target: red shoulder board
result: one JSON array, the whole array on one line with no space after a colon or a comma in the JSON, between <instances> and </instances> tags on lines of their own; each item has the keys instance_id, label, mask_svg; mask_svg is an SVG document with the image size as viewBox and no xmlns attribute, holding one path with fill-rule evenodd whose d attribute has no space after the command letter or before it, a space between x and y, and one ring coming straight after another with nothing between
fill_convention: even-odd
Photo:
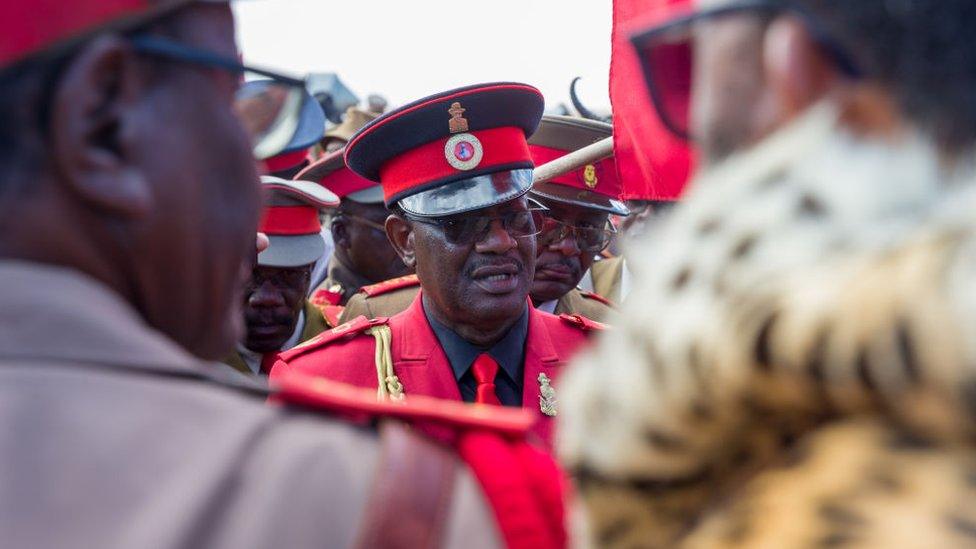
<instances>
[{"instance_id":1,"label":"red shoulder board","mask_svg":"<svg viewBox=\"0 0 976 549\"><path fill-rule=\"evenodd\" d=\"M615 304L610 300L598 294L591 292L583 290L579 290L580 294L585 298L594 300L604 304L609 307L614 308Z\"/></svg>"},{"instance_id":2,"label":"red shoulder board","mask_svg":"<svg viewBox=\"0 0 976 549\"><path fill-rule=\"evenodd\" d=\"M334 292L327 289L320 289L315 291L309 300L312 304L320 308L327 305L338 305L341 301L342 296L341 292Z\"/></svg>"},{"instance_id":3,"label":"red shoulder board","mask_svg":"<svg viewBox=\"0 0 976 549\"><path fill-rule=\"evenodd\" d=\"M394 291L403 288L420 285L419 280L415 274L411 274L377 283L372 285L362 287L360 291L364 293L369 297L373 297Z\"/></svg>"},{"instance_id":4,"label":"red shoulder board","mask_svg":"<svg viewBox=\"0 0 976 549\"><path fill-rule=\"evenodd\" d=\"M569 315L567 314L562 314L558 317L565 322L582 330L587 331L603 330L607 328L605 324L591 320L578 314Z\"/></svg>"},{"instance_id":5,"label":"red shoulder board","mask_svg":"<svg viewBox=\"0 0 976 549\"><path fill-rule=\"evenodd\" d=\"M413 423L431 423L456 428L463 431L485 429L505 434L521 436L527 433L536 420L533 413L527 409L477 406L420 395L407 395L403 401L377 401L376 390L361 388L298 372L290 372L275 381L275 393L273 397L276 401L322 410L364 420L379 418L397 418Z\"/></svg>"},{"instance_id":6,"label":"red shoulder board","mask_svg":"<svg viewBox=\"0 0 976 549\"><path fill-rule=\"evenodd\" d=\"M355 336L374 326L387 324L389 318L383 317L368 319L364 316L360 316L355 319L323 332L303 343L287 351L280 353L278 359L286 362L312 350L319 349L335 341Z\"/></svg>"}]
</instances>

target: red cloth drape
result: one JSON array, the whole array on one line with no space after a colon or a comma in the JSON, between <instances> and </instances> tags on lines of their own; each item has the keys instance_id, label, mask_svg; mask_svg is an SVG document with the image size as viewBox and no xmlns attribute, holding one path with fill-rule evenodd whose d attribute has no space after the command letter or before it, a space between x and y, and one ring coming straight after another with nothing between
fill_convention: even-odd
<instances>
[{"instance_id":1,"label":"red cloth drape","mask_svg":"<svg viewBox=\"0 0 976 549\"><path fill-rule=\"evenodd\" d=\"M694 168L693 152L687 144L670 134L658 118L647 90L636 53L628 38L635 33L691 9L692 0L614 0L613 11L612 54L610 78L610 95L614 117L615 155L618 174L623 184L623 199L672 200L679 198Z\"/></svg>"}]
</instances>

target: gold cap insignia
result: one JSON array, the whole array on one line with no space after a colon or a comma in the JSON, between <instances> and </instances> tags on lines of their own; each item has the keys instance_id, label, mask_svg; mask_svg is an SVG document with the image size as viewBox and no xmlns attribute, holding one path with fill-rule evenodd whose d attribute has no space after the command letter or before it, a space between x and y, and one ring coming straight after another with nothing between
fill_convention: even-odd
<instances>
[{"instance_id":1,"label":"gold cap insignia","mask_svg":"<svg viewBox=\"0 0 976 549\"><path fill-rule=\"evenodd\" d=\"M596 166L592 164L589 164L584 167L583 171L583 175L584 183L587 187L592 189L596 187L598 183L598 175L597 171Z\"/></svg>"},{"instance_id":2,"label":"gold cap insignia","mask_svg":"<svg viewBox=\"0 0 976 549\"><path fill-rule=\"evenodd\" d=\"M550 417L555 417L557 414L557 407L555 390L552 388L550 378L544 373L540 373L537 379L539 383L540 387L539 405L541 413Z\"/></svg>"},{"instance_id":3,"label":"gold cap insignia","mask_svg":"<svg viewBox=\"0 0 976 549\"><path fill-rule=\"evenodd\" d=\"M459 102L454 102L448 110L449 114L451 114L451 118L449 121L450 134L462 133L468 131L468 121L462 116L466 109L462 107Z\"/></svg>"}]
</instances>

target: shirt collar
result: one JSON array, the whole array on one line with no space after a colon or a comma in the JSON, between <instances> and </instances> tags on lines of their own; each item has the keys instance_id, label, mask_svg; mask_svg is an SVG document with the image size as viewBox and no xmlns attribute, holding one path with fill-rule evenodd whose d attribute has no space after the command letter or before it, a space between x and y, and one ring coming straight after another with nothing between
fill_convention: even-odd
<instances>
[{"instance_id":1,"label":"shirt collar","mask_svg":"<svg viewBox=\"0 0 976 549\"><path fill-rule=\"evenodd\" d=\"M506 335L487 351L511 379L521 385L526 340L528 329L528 306ZM456 379L460 380L468 371L476 358L486 350L475 345L462 338L452 330L438 321L429 314L425 305L424 312L426 317L450 363Z\"/></svg>"}]
</instances>

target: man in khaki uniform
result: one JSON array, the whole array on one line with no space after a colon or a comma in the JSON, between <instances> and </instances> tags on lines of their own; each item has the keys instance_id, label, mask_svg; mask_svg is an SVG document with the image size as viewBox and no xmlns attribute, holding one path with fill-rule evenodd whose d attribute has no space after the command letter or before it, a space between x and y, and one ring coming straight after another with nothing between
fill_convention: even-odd
<instances>
[{"instance_id":1,"label":"man in khaki uniform","mask_svg":"<svg viewBox=\"0 0 976 549\"><path fill-rule=\"evenodd\" d=\"M343 158L344 150L338 150L320 159L298 174L298 178L316 182L337 196L340 201L331 216L329 227L335 248L329 260L325 278L312 293L311 301L324 311L328 320L338 318L341 308L361 287L409 274L412 270L404 264L387 239L384 224L390 213L384 204L381 186L359 176L348 169Z\"/></svg>"},{"instance_id":2,"label":"man in khaki uniform","mask_svg":"<svg viewBox=\"0 0 976 549\"><path fill-rule=\"evenodd\" d=\"M272 154L281 136L266 129L288 127L290 102L260 101L263 118L238 120L255 103L232 104L245 68L238 64L232 12L225 2L164 1L36 0L0 7L0 142L0 220L0 403L0 538L7 547L187 548L436 546L491 547L529 541L495 515L486 502L505 510L497 494L481 490L470 471L485 440L462 435L455 441L466 467L450 447L432 444L404 429L398 419L418 412L418 399L387 410L368 397L316 383L304 393L284 385L277 406L267 406L268 389L208 360L221 357L241 335L242 268L253 254L261 201L252 148ZM500 410L507 417L486 432L504 428L516 438L494 438L494 449L513 458L526 424ZM551 516L544 505L524 486L514 507L530 516ZM458 436L464 412L454 408L444 417L428 407L422 413ZM561 540L556 530L537 521L529 528L539 540ZM332 411L316 417L294 407L298 403ZM525 478L556 481L537 469ZM284 88L302 83L273 75ZM359 425L337 419L343 416L369 419Z\"/></svg>"},{"instance_id":3,"label":"man in khaki uniform","mask_svg":"<svg viewBox=\"0 0 976 549\"><path fill-rule=\"evenodd\" d=\"M324 331L328 327L321 310L306 299L312 269L316 260L321 257L325 246L320 231L319 210L338 205L338 198L324 187L309 181L291 181L264 175L262 181L267 200L259 230L269 237L269 247L259 254L244 291L244 305L245 337L237 345L236 352L225 359L225 363L247 375L267 375L279 352L290 349Z\"/></svg>"}]
</instances>

